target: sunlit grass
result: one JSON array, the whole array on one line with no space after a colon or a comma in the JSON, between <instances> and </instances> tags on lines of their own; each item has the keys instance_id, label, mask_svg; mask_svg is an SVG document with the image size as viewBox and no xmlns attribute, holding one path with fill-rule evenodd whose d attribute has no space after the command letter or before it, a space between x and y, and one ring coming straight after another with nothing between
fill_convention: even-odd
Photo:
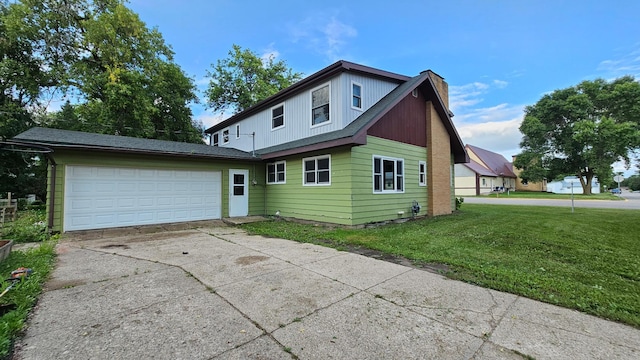
<instances>
[{"instance_id":1,"label":"sunlit grass","mask_svg":"<svg viewBox=\"0 0 640 360\"><path fill-rule=\"evenodd\" d=\"M452 278L578 310L605 318L640 327L640 216L639 210L576 209L574 214L564 208L464 204L461 211L453 215L426 219L368 229L351 229L306 225L282 221L247 224L242 227L253 233L305 242L314 242L337 247L356 246L373 249L424 263L447 264L450 270L446 275Z\"/></svg>"}]
</instances>

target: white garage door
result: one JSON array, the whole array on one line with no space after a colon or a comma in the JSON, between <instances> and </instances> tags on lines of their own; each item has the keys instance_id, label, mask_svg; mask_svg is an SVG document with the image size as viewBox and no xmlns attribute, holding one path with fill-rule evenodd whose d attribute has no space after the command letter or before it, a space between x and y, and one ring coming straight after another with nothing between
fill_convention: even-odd
<instances>
[{"instance_id":1,"label":"white garage door","mask_svg":"<svg viewBox=\"0 0 640 360\"><path fill-rule=\"evenodd\" d=\"M82 230L200 220L219 219L221 215L221 174L217 171L193 171L80 166L66 166L64 206L64 231Z\"/></svg>"}]
</instances>

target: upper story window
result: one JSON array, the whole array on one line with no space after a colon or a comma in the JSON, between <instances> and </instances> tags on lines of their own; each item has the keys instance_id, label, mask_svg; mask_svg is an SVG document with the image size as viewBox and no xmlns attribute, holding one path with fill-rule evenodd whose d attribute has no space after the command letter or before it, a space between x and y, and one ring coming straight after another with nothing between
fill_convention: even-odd
<instances>
[{"instance_id":1,"label":"upper story window","mask_svg":"<svg viewBox=\"0 0 640 360\"><path fill-rule=\"evenodd\" d=\"M267 164L267 184L282 184L286 183L286 161L280 161L276 162Z\"/></svg>"},{"instance_id":2,"label":"upper story window","mask_svg":"<svg viewBox=\"0 0 640 360\"><path fill-rule=\"evenodd\" d=\"M222 131L222 143L225 144L229 143L229 129L227 128Z\"/></svg>"},{"instance_id":3,"label":"upper story window","mask_svg":"<svg viewBox=\"0 0 640 360\"><path fill-rule=\"evenodd\" d=\"M403 159L393 158L378 156L373 156L373 189L374 193L391 193L404 192L404 178Z\"/></svg>"},{"instance_id":4,"label":"upper story window","mask_svg":"<svg viewBox=\"0 0 640 360\"><path fill-rule=\"evenodd\" d=\"M240 125L238 125L240 124L236 125L236 139L239 139L240 137Z\"/></svg>"},{"instance_id":5,"label":"upper story window","mask_svg":"<svg viewBox=\"0 0 640 360\"><path fill-rule=\"evenodd\" d=\"M426 162L424 161L419 161L419 186L426 186L427 181L426 178Z\"/></svg>"},{"instance_id":6,"label":"upper story window","mask_svg":"<svg viewBox=\"0 0 640 360\"><path fill-rule=\"evenodd\" d=\"M315 157L303 159L303 185L331 185L330 176L330 165L331 159L329 155Z\"/></svg>"},{"instance_id":7,"label":"upper story window","mask_svg":"<svg viewBox=\"0 0 640 360\"><path fill-rule=\"evenodd\" d=\"M284 127L284 105L280 105L273 108L272 109L272 130L278 129L279 128Z\"/></svg>"},{"instance_id":8,"label":"upper story window","mask_svg":"<svg viewBox=\"0 0 640 360\"><path fill-rule=\"evenodd\" d=\"M358 110L362 110L362 86L356 82L352 82L352 108Z\"/></svg>"},{"instance_id":9,"label":"upper story window","mask_svg":"<svg viewBox=\"0 0 640 360\"><path fill-rule=\"evenodd\" d=\"M329 113L330 115L330 107L329 103L330 97L330 88L328 84L316 89L311 91L312 99L312 126L316 126L324 123L328 123L330 120Z\"/></svg>"},{"instance_id":10,"label":"upper story window","mask_svg":"<svg viewBox=\"0 0 640 360\"><path fill-rule=\"evenodd\" d=\"M219 133L217 132L212 135L212 145L214 146L218 146L219 144Z\"/></svg>"}]
</instances>

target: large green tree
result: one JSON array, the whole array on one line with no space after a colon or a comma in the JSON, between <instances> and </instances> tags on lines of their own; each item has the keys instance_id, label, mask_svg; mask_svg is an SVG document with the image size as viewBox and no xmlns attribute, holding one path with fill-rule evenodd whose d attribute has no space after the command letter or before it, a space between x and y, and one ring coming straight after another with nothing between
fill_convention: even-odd
<instances>
[{"instance_id":1,"label":"large green tree","mask_svg":"<svg viewBox=\"0 0 640 360\"><path fill-rule=\"evenodd\" d=\"M545 178L554 178L560 175L575 175L580 177L584 193L591 194L592 177L596 176L602 180L608 179L612 173L612 164L617 161L630 162L629 153L640 147L640 84L632 76L625 76L609 82L602 79L583 82L575 86L555 91L542 97L535 105L526 107L524 119L520 127L523 137L520 147L524 150L516 159L515 166L523 170L521 177L531 181L539 181Z\"/></svg>"},{"instance_id":2,"label":"large green tree","mask_svg":"<svg viewBox=\"0 0 640 360\"><path fill-rule=\"evenodd\" d=\"M16 36L15 29L5 21L9 8L4 2L0 4L0 142L3 142L37 124L30 110L37 108L42 88L51 84L52 80L44 69L43 61L34 55L32 43L23 37ZM12 150L20 150L12 147L0 144L0 194L4 197L8 191L14 193L14 197L20 197L33 193L42 198L44 194L46 165L42 156Z\"/></svg>"},{"instance_id":3,"label":"large green tree","mask_svg":"<svg viewBox=\"0 0 640 360\"><path fill-rule=\"evenodd\" d=\"M243 49L237 45L233 45L226 58L218 61L207 73L209 80L209 86L205 93L208 106L218 113L228 111L236 113L244 110L264 99L293 84L302 78L302 73L293 72L283 60L277 61L272 55L265 59L261 58L258 54L247 49Z\"/></svg>"},{"instance_id":4,"label":"large green tree","mask_svg":"<svg viewBox=\"0 0 640 360\"><path fill-rule=\"evenodd\" d=\"M103 133L191 142L202 142L202 125L192 121L192 115L189 105L197 100L194 83L173 60L173 52L156 29L148 29L136 14L125 6L124 0L20 0L9 5L4 20L14 36L27 42L50 80L45 86L47 91L72 100L76 118L68 121L72 126L66 126L65 119L58 119L51 126Z\"/></svg>"}]
</instances>

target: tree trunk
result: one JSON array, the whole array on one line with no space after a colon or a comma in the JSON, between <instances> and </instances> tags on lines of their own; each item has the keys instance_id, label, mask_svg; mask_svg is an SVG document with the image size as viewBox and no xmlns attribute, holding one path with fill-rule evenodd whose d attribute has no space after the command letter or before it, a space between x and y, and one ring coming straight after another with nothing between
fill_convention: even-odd
<instances>
[{"instance_id":1,"label":"tree trunk","mask_svg":"<svg viewBox=\"0 0 640 360\"><path fill-rule=\"evenodd\" d=\"M593 172L589 170L590 171L582 172L578 175L580 180L584 195L592 195L592 180L594 176Z\"/></svg>"}]
</instances>

